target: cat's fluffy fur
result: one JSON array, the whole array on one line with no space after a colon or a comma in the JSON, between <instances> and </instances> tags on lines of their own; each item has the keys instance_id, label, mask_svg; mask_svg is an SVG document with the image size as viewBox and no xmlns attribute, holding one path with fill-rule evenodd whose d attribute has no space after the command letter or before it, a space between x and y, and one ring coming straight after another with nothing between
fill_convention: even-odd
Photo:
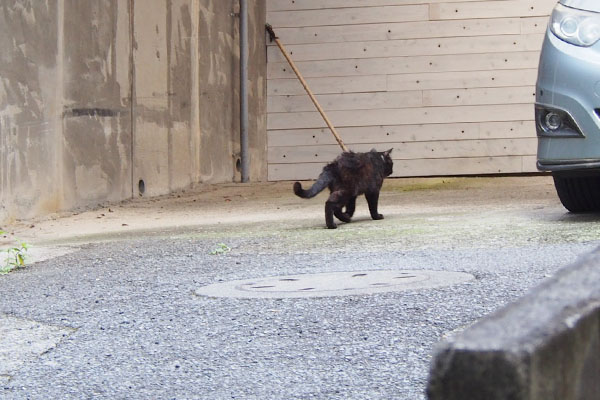
<instances>
[{"instance_id":1,"label":"cat's fluffy fur","mask_svg":"<svg viewBox=\"0 0 600 400\"><path fill-rule=\"evenodd\" d=\"M392 174L393 164L390 154L393 149L383 152L378 152L374 149L367 153L344 152L332 162L326 165L316 181L311 188L304 190L299 182L295 182L293 188L296 195L303 198L312 198L327 187L330 191L330 195L325 205L325 218L327 227L334 230L337 226L333 219L334 214L342 222L350 222L355 210L355 204L357 196L364 194L367 200L371 216L374 220L383 219L383 215L379 214L377 209L379 194L384 178Z\"/></svg>"}]
</instances>

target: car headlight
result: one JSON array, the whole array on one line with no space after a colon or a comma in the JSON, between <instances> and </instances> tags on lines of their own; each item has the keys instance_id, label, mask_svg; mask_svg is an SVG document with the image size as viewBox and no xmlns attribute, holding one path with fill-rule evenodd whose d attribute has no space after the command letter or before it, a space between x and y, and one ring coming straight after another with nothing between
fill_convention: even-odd
<instances>
[{"instance_id":1,"label":"car headlight","mask_svg":"<svg viewBox=\"0 0 600 400\"><path fill-rule=\"evenodd\" d=\"M558 3L551 16L550 29L556 36L565 41L574 45L588 47L596 43L600 38L600 13L589 12L568 7Z\"/></svg>"}]
</instances>

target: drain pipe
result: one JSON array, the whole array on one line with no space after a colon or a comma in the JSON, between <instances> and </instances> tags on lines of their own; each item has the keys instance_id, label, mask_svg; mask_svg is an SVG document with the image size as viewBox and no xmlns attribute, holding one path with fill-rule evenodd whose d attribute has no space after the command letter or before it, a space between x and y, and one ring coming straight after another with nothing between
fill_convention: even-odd
<instances>
[{"instance_id":1,"label":"drain pipe","mask_svg":"<svg viewBox=\"0 0 600 400\"><path fill-rule=\"evenodd\" d=\"M248 19L247 0L239 0L240 10L239 30L240 38L240 135L241 157L241 180L244 184L249 181L249 174L248 127Z\"/></svg>"}]
</instances>

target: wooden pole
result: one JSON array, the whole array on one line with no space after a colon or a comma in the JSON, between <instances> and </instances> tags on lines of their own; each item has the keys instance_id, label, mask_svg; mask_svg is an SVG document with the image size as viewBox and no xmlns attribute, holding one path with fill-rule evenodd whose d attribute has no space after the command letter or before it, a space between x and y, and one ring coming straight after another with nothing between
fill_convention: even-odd
<instances>
[{"instance_id":1,"label":"wooden pole","mask_svg":"<svg viewBox=\"0 0 600 400\"><path fill-rule=\"evenodd\" d=\"M348 152L349 150L342 140L335 128L329 119L320 105L296 66L293 61L287 53L285 49L278 38L275 34L271 25L267 23L266 28L270 36L271 41L275 41L276 45L277 45L301 83L310 98L334 136L336 140L344 152Z\"/></svg>"}]
</instances>

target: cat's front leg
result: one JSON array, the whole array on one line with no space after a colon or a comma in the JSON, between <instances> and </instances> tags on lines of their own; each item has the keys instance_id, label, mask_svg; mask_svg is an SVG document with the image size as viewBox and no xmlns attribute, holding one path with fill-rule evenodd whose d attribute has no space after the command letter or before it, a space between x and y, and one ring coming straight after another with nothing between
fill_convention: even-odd
<instances>
[{"instance_id":1,"label":"cat's front leg","mask_svg":"<svg viewBox=\"0 0 600 400\"><path fill-rule=\"evenodd\" d=\"M371 216L373 220L377 220L384 219L383 215L378 213L378 203L379 193L378 191L376 192L370 192L365 194Z\"/></svg>"}]
</instances>

